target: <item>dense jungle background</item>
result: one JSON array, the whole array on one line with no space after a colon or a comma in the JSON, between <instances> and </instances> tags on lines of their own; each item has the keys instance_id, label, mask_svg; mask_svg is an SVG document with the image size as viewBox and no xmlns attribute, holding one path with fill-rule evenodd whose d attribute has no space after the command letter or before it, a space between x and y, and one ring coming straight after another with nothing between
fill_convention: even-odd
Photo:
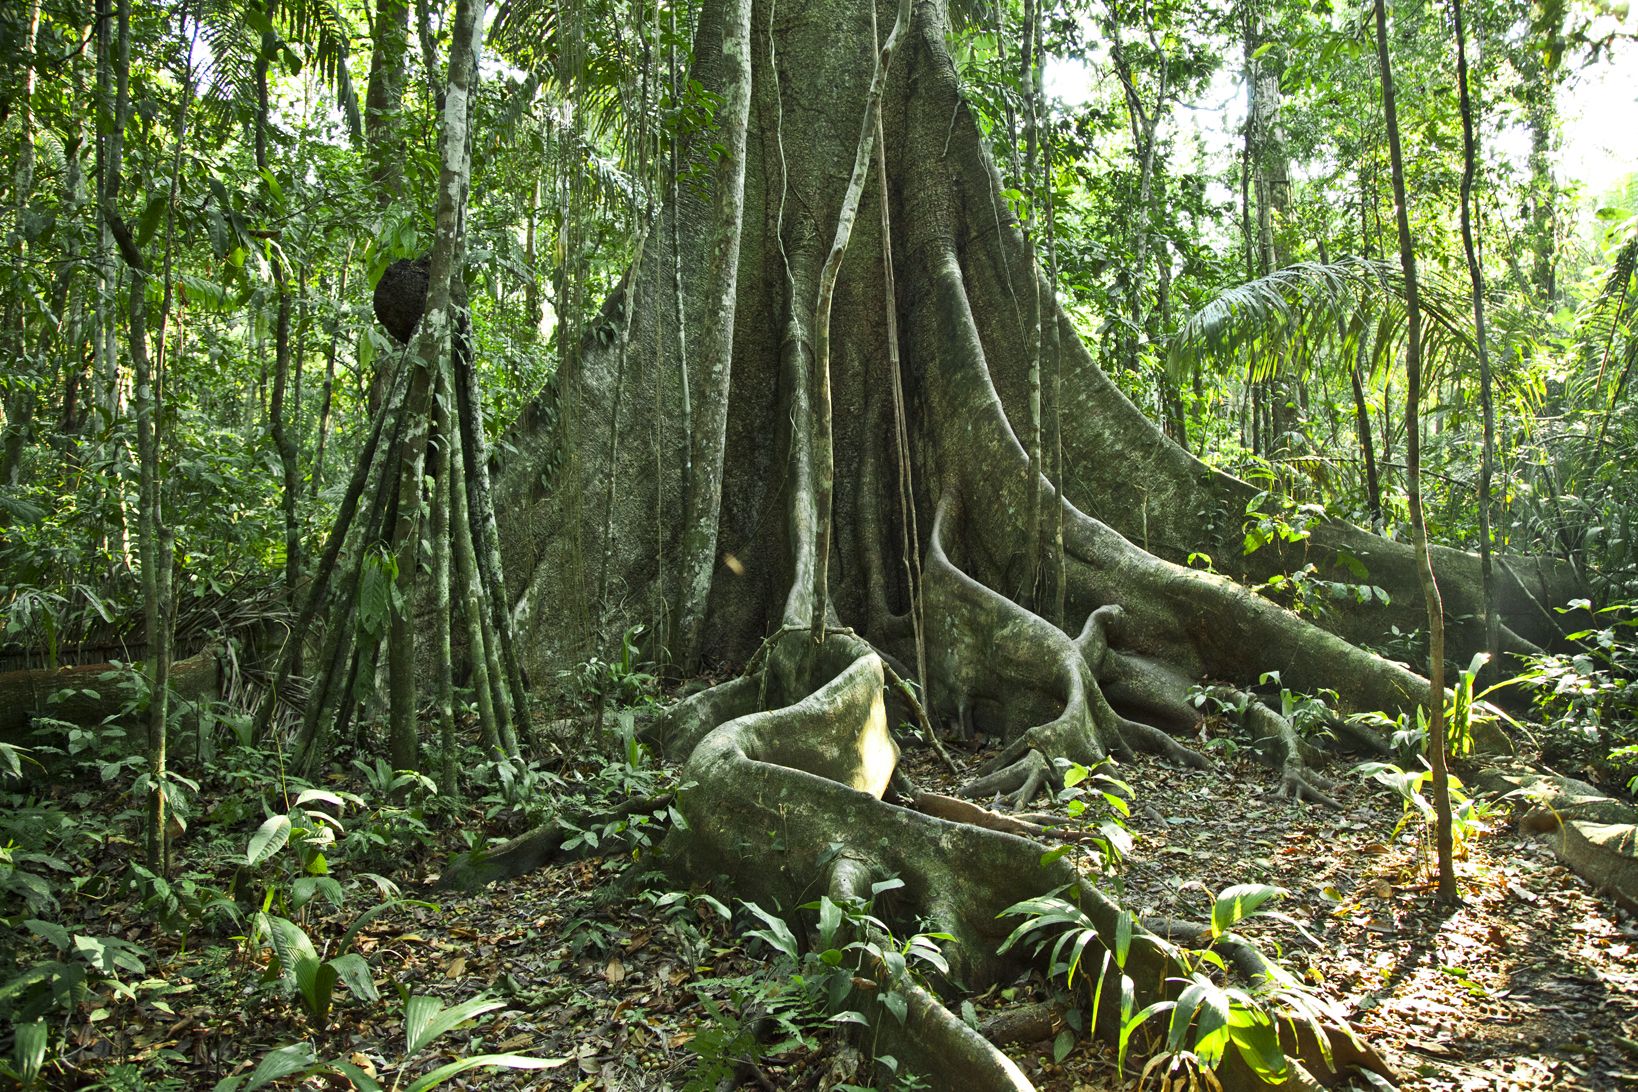
<instances>
[{"instance_id":1,"label":"dense jungle background","mask_svg":"<svg viewBox=\"0 0 1638 1092\"><path fill-rule=\"evenodd\" d=\"M1638 216L1638 17L1609 0L782 0L10 0L0 8L0 1082L27 1089L486 1088L1625 1088L1638 1075Z\"/></svg>"}]
</instances>

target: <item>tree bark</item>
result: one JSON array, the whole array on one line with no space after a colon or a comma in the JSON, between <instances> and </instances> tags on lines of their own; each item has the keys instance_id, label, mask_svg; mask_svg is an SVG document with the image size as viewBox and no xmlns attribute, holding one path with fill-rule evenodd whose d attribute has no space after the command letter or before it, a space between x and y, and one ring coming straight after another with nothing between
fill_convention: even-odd
<instances>
[{"instance_id":1,"label":"tree bark","mask_svg":"<svg viewBox=\"0 0 1638 1092\"><path fill-rule=\"evenodd\" d=\"M1439 898L1449 904L1461 901L1454 874L1452 821L1447 754L1448 744L1444 723L1445 625L1444 610L1430 552L1421 486L1420 450L1421 446L1420 398L1422 393L1421 322L1415 253L1409 223L1408 204L1389 48L1385 0L1374 0L1378 62L1395 200L1400 263L1404 274L1407 317L1406 470L1408 503L1429 635L1429 668L1427 736L1426 750L1432 770L1432 789L1435 808Z\"/></svg>"},{"instance_id":2,"label":"tree bark","mask_svg":"<svg viewBox=\"0 0 1638 1092\"><path fill-rule=\"evenodd\" d=\"M396 768L417 768L419 743L416 710L416 654L412 602L418 564L424 464L429 431L430 401L434 379L450 356L459 319L455 315L455 285L464 268L466 199L470 178L469 101L476 91L485 7L483 0L460 0L456 9L441 130L436 230L428 278L426 304L413 348L413 373L405 409L406 430L400 454L397 521L392 540L399 591L393 606L388 643L391 753Z\"/></svg>"},{"instance_id":3,"label":"tree bark","mask_svg":"<svg viewBox=\"0 0 1638 1092\"><path fill-rule=\"evenodd\" d=\"M816 880L837 898L892 872L915 877L902 917L929 916L950 929L955 977L976 989L1017 970L1017 954L997 955L997 915L1016 901L1075 881L1018 835L950 823L883 802L898 756L886 729L884 662L917 663L916 632L926 634L924 691L932 717L976 724L1008 742L998 774L1019 797L1065 759L1086 762L1147 747L1181 763L1202 761L1169 733L1193 727L1187 688L1204 677L1251 687L1270 669L1292 690L1338 689L1344 710L1408 712L1428 696L1427 680L1293 615L1234 581L1177 564L1198 548L1238 571L1295 560L1237 557L1249 485L1208 469L1162 435L1095 366L1035 265L949 58L943 4L916 0L881 100L882 161L859 200L885 202L888 215L860 217L837 267L829 348L833 471L827 613L814 640L821 456L814 401L818 330L809 321L847 197L878 64L867 43L891 7L866 0L820 0L803 6L727 0L703 8L692 76L720 99L716 132L684 136L678 159L718 188L681 186L594 328L633 319L629 351L587 337L510 431L495 482L499 540L514 587L519 651L538 669L583 656L574 620L590 615L574 558L608 556L611 599L598 640L608 647L647 616L656 586L677 594L659 560L684 552L711 564L709 580L682 584L694 605L692 656L746 666L746 674L685 701L657 732L696 787L678 803L689 822L670 859L693 878L724 874L738 897L802 902ZM1019 1078L928 998L914 1039L936 1087L1018 1087ZM1047 481L1020 438L1029 435L1033 315L1012 304L1009 275L1037 277L1045 343L1058 345L1062 382L1039 384L1063 450L1061 481ZM1325 526L1312 550L1330 568L1344 549L1371 568L1371 583L1417 586L1411 551L1344 525ZM692 419L616 393L674 382L680 328L706 330L709 315L733 320L690 348L704 375L693 376ZM1325 800L1289 724L1268 708L1257 716L1291 795ZM721 480L707 555L699 552L701 506L677 512L665 502L711 477ZM1045 536L1031 535L1035 494L1062 535L1063 565L1044 564ZM1120 911L1092 888L1073 888L1112 945ZM1177 968L1145 940L1146 997ZM1063 626L1017 601L1040 572L1038 603L1062 603ZM1521 580L1510 623L1545 613ZM1382 611L1345 620L1363 634L1405 616ZM720 276L674 277L731 265L736 273L730 312ZM607 444L617 400L622 434L653 437L652 444ZM610 478L620 482L607 521L571 518L601 508ZM779 847L750 859L743 847L778 829ZM896 371L903 388L903 431L890 402ZM909 479L880 471L909 464Z\"/></svg>"},{"instance_id":4,"label":"tree bark","mask_svg":"<svg viewBox=\"0 0 1638 1092\"><path fill-rule=\"evenodd\" d=\"M1465 256L1469 274L1479 368L1480 396L1483 418L1483 445L1479 475L1478 502L1481 577L1483 591L1486 643L1492 673L1500 667L1500 626L1492 558L1493 545L1491 531L1492 480L1495 458L1495 418L1491 370L1488 352L1484 278L1475 240L1472 220L1474 179L1478 152L1461 0L1450 0L1457 48L1459 100L1463 127L1464 166L1462 179L1460 217Z\"/></svg>"}]
</instances>

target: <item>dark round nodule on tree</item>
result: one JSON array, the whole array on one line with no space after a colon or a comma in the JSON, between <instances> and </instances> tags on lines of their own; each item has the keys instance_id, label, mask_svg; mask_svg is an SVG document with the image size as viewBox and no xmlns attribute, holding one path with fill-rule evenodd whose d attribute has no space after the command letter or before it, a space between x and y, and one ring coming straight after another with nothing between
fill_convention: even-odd
<instances>
[{"instance_id":1,"label":"dark round nodule on tree","mask_svg":"<svg viewBox=\"0 0 1638 1092\"><path fill-rule=\"evenodd\" d=\"M399 343L408 344L425 309L430 263L428 256L412 259L402 259L393 263L384 272L375 289L373 299L374 312L379 322Z\"/></svg>"}]
</instances>

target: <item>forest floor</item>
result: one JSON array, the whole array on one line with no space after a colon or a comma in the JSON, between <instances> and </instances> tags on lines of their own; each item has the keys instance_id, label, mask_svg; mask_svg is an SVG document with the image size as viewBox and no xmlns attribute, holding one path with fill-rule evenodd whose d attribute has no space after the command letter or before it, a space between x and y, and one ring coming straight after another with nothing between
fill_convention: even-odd
<instances>
[{"instance_id":1,"label":"forest floor","mask_svg":"<svg viewBox=\"0 0 1638 1092\"><path fill-rule=\"evenodd\" d=\"M152 954L144 973L166 988L99 994L69 1018L69 1051L46 1075L50 1087L208 1089L223 1075L246 1072L272 1048L305 1040L321 1059L345 1059L391 1084L457 1056L512 1051L556 1060L551 1070L465 1073L445 1088L644 1089L714 1088L731 1072L747 1087L804 1089L869 1078L819 1014L802 1006L792 967L771 965L759 943L736 935L709 900L669 893L663 878L624 884L626 859L570 861L470 894L432 887L454 831L395 877L406 894L437 907L397 906L363 926L356 946L374 968L384 999L374 1003L343 996L321 1028L264 976L271 950L228 937L187 939L158 929L141 906L123 898L75 899L87 930L141 944ZM1333 762L1341 811L1295 805L1278 796L1276 775L1243 753L1207 771L1179 770L1145 757L1117 771L1136 791L1129 825L1137 841L1118 874L1123 899L1133 911L1200 920L1209 916L1212 893L1234 883L1273 883L1290 891L1277 907L1301 926L1260 916L1239 928L1350 1016L1411 1089L1638 1088L1638 927L1556 862L1543 841L1513 831L1502 808L1493 813L1458 865L1465 903L1453 912L1440 909L1424 872L1415 821L1397 833L1402 801L1391 791ZM1050 1040L1006 1048L1043 1091L1130 1088L1139 1065L1118 1077L1112 1050L1082 1039L1056 1062ZM433 994L451 1003L485 994L507 1006L451 1033L414 1061L405 1063L400 994ZM976 998L976 1016L1050 995L1037 976ZM304 923L322 953L360 910L309 910ZM954 778L922 747L905 754L907 770L924 788L947 789ZM122 868L131 845L110 838L108 869ZM301 1088L345 1088L339 1077L308 1077ZM466 822L481 826L484 813L472 804Z\"/></svg>"}]
</instances>

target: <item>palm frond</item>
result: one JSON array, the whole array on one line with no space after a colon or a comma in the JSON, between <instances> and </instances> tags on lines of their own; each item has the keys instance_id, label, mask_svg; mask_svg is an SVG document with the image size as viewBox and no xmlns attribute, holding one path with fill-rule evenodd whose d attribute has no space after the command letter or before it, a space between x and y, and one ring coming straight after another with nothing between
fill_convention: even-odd
<instances>
[{"instance_id":1,"label":"palm frond","mask_svg":"<svg viewBox=\"0 0 1638 1092\"><path fill-rule=\"evenodd\" d=\"M333 0L283 0L274 9L272 25L280 45L300 51L303 63L312 64L335 96L355 140L362 140L362 110L347 67L355 32L343 9ZM202 74L204 108L213 112L228 112L255 99L255 68L263 46L262 34L246 16L247 6L244 0L215 0L204 5L200 13L201 35L208 48L209 60Z\"/></svg>"},{"instance_id":2,"label":"palm frond","mask_svg":"<svg viewBox=\"0 0 1638 1092\"><path fill-rule=\"evenodd\" d=\"M1402 349L1407 327L1403 275L1396 264L1354 256L1329 263L1300 262L1260 278L1224 290L1189 316L1170 343L1167 368L1176 380L1205 357L1244 364L1248 379L1256 382L1280 374L1305 378L1330 357L1353 367L1362 337L1370 334L1367 346L1372 372L1380 371ZM1459 368L1477 354L1458 293L1432 277L1418 284L1423 319L1422 346L1431 384L1443 368Z\"/></svg>"},{"instance_id":3,"label":"palm frond","mask_svg":"<svg viewBox=\"0 0 1638 1092\"><path fill-rule=\"evenodd\" d=\"M623 131L632 122L622 89L638 62L628 54L637 36L617 31L611 36L607 28L625 26L631 13L617 0L590 0L570 22L568 37L564 37L561 0L507 0L500 5L489 35L494 50L524 70L549 96L573 104L577 124L590 138L599 139Z\"/></svg>"},{"instance_id":4,"label":"palm frond","mask_svg":"<svg viewBox=\"0 0 1638 1092\"><path fill-rule=\"evenodd\" d=\"M347 65L354 33L351 23L339 5L331 0L281 0L276 9L277 27L287 41L301 46L321 77L336 96L355 140L362 140L362 113Z\"/></svg>"},{"instance_id":5,"label":"palm frond","mask_svg":"<svg viewBox=\"0 0 1638 1092\"><path fill-rule=\"evenodd\" d=\"M1638 217L1626 229L1627 238L1616 250L1601 291L1583 310L1577 321L1577 339L1581 349L1578 373L1571 382L1571 394L1582 400L1594 400L1610 381L1623 352L1623 342L1638 333L1638 259Z\"/></svg>"}]
</instances>

